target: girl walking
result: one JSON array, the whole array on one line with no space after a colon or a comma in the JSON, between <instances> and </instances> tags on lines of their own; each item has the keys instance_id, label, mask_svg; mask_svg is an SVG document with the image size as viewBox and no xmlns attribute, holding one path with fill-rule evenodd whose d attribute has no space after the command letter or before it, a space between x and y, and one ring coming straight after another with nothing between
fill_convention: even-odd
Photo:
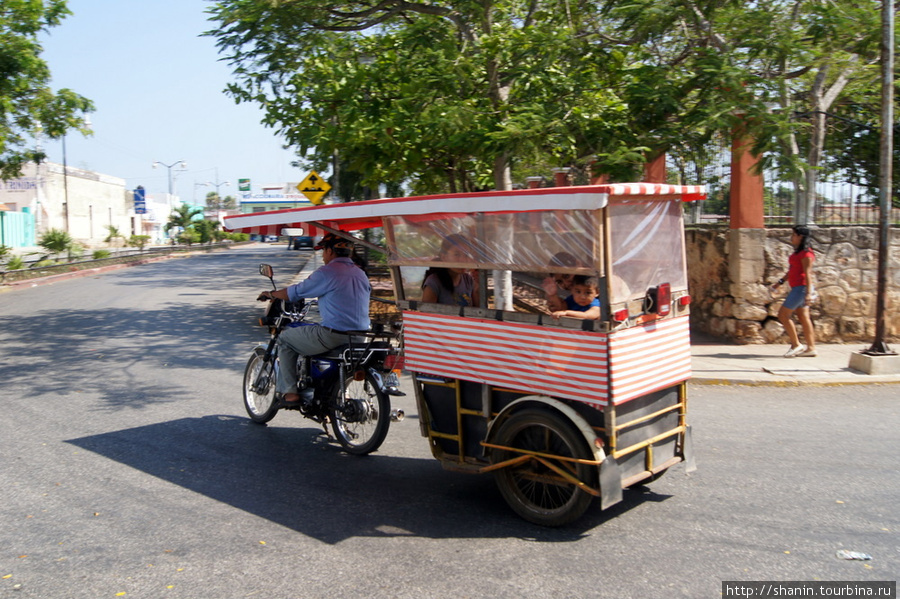
<instances>
[{"instance_id":1,"label":"girl walking","mask_svg":"<svg viewBox=\"0 0 900 599\"><path fill-rule=\"evenodd\" d=\"M778 318L788 335L791 345L790 349L786 352L785 357L816 357L814 328L810 317L809 306L816 298L812 277L812 267L814 260L814 254L809 246L810 229L802 225L795 225L792 230L791 244L796 248L789 258L789 268L787 274L776 282L772 287L773 291L777 290L786 280L791 288L778 313ZM795 312L801 325L807 344L801 344L792 317Z\"/></svg>"}]
</instances>

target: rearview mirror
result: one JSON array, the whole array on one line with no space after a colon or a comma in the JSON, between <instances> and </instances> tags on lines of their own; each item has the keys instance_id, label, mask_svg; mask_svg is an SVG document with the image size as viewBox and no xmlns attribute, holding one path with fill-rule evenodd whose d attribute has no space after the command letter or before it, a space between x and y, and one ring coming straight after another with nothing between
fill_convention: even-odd
<instances>
[{"instance_id":1,"label":"rearview mirror","mask_svg":"<svg viewBox=\"0 0 900 599\"><path fill-rule=\"evenodd\" d=\"M268 278L273 279L273 270L271 265L267 264L260 264L259 269L259 274Z\"/></svg>"}]
</instances>

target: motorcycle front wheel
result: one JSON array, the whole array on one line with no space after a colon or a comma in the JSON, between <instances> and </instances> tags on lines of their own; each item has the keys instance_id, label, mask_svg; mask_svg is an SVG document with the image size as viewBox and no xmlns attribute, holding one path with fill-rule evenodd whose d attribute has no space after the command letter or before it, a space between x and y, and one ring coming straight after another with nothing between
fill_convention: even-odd
<instances>
[{"instance_id":1,"label":"motorcycle front wheel","mask_svg":"<svg viewBox=\"0 0 900 599\"><path fill-rule=\"evenodd\" d=\"M336 438L346 452L356 455L364 455L377 450L386 438L390 422L390 400L388 395L381 390L372 374L366 370L364 377L361 371L355 378L352 372L347 377L343 391L339 388L330 413L332 428Z\"/></svg>"},{"instance_id":2,"label":"motorcycle front wheel","mask_svg":"<svg viewBox=\"0 0 900 599\"><path fill-rule=\"evenodd\" d=\"M261 347L257 347L251 356L245 369L243 384L243 396L245 408L249 416L254 422L263 424L273 419L277 412L275 386L276 370L274 360L268 363L264 362L265 350Z\"/></svg>"}]
</instances>

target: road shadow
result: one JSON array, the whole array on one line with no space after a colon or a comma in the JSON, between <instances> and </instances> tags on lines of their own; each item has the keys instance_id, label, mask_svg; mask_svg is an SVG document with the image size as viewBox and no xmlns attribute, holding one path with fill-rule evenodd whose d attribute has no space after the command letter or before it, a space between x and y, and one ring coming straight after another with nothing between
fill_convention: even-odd
<instances>
[{"instance_id":1,"label":"road shadow","mask_svg":"<svg viewBox=\"0 0 900 599\"><path fill-rule=\"evenodd\" d=\"M3 331L3 353L14 358L0 362L0 379L7 385L20 385L24 397L67 393L74 389L96 391L111 402L162 402L183 391L181 387L173 385L164 372L168 367L241 372L254 343L265 341L265 330L252 326L260 313L251 306L229 306L212 302L208 303L169 303L152 309L116 308L92 309L61 309L39 312L26 316L0 316L0 327ZM132 365L155 366L160 374L152 380L132 373ZM136 395L130 400L119 395L125 390ZM223 329L230 332L226 339L222 333Z\"/></svg>"},{"instance_id":2,"label":"road shadow","mask_svg":"<svg viewBox=\"0 0 900 599\"><path fill-rule=\"evenodd\" d=\"M59 285L59 308L0 315L0 380L23 398L67 395L76 392L96 393L101 403L99 409L137 408L179 400L190 390L175 382L185 378L167 375L167 370L178 368L240 376L254 345L267 341L267 330L257 325L262 306L254 301L256 293L271 284L256 272L258 261L273 262L287 280L303 264L294 253L246 252L199 255L131 268L103 278L103 284L97 286L99 298L91 307L71 307L66 304L65 285ZM152 291L167 288L158 304L147 307L103 305L102 295L116 295L116 286L139 286Z\"/></svg>"},{"instance_id":3,"label":"road shadow","mask_svg":"<svg viewBox=\"0 0 900 599\"><path fill-rule=\"evenodd\" d=\"M547 529L521 520L508 508L489 476L469 475L444 471L436 460L374 454L362 457L348 455L319 435L320 429L257 425L244 418L223 415L181 419L68 440L71 444L332 545L352 537L496 538L513 537L551 543L576 541L586 536L588 531L643 504L668 499L645 489L626 490L623 502L603 512L596 501L583 518L565 528Z\"/></svg>"}]
</instances>

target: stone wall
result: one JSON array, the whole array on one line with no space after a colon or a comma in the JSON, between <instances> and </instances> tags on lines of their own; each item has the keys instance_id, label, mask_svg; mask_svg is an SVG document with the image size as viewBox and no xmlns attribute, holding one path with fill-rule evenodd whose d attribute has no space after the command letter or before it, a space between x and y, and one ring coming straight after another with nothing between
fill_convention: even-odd
<instances>
[{"instance_id":1,"label":"stone wall","mask_svg":"<svg viewBox=\"0 0 900 599\"><path fill-rule=\"evenodd\" d=\"M686 234L692 329L741 344L788 342L776 315L789 288L786 284L774 298L767 287L786 273L790 252L790 228L766 229L687 229ZM813 228L812 245L816 258L814 269L819 300L810 309L819 342L871 342L874 338L877 280L879 230L875 226ZM888 343L900 341L900 233L892 228L888 267L888 282L885 314Z\"/></svg>"}]
</instances>

